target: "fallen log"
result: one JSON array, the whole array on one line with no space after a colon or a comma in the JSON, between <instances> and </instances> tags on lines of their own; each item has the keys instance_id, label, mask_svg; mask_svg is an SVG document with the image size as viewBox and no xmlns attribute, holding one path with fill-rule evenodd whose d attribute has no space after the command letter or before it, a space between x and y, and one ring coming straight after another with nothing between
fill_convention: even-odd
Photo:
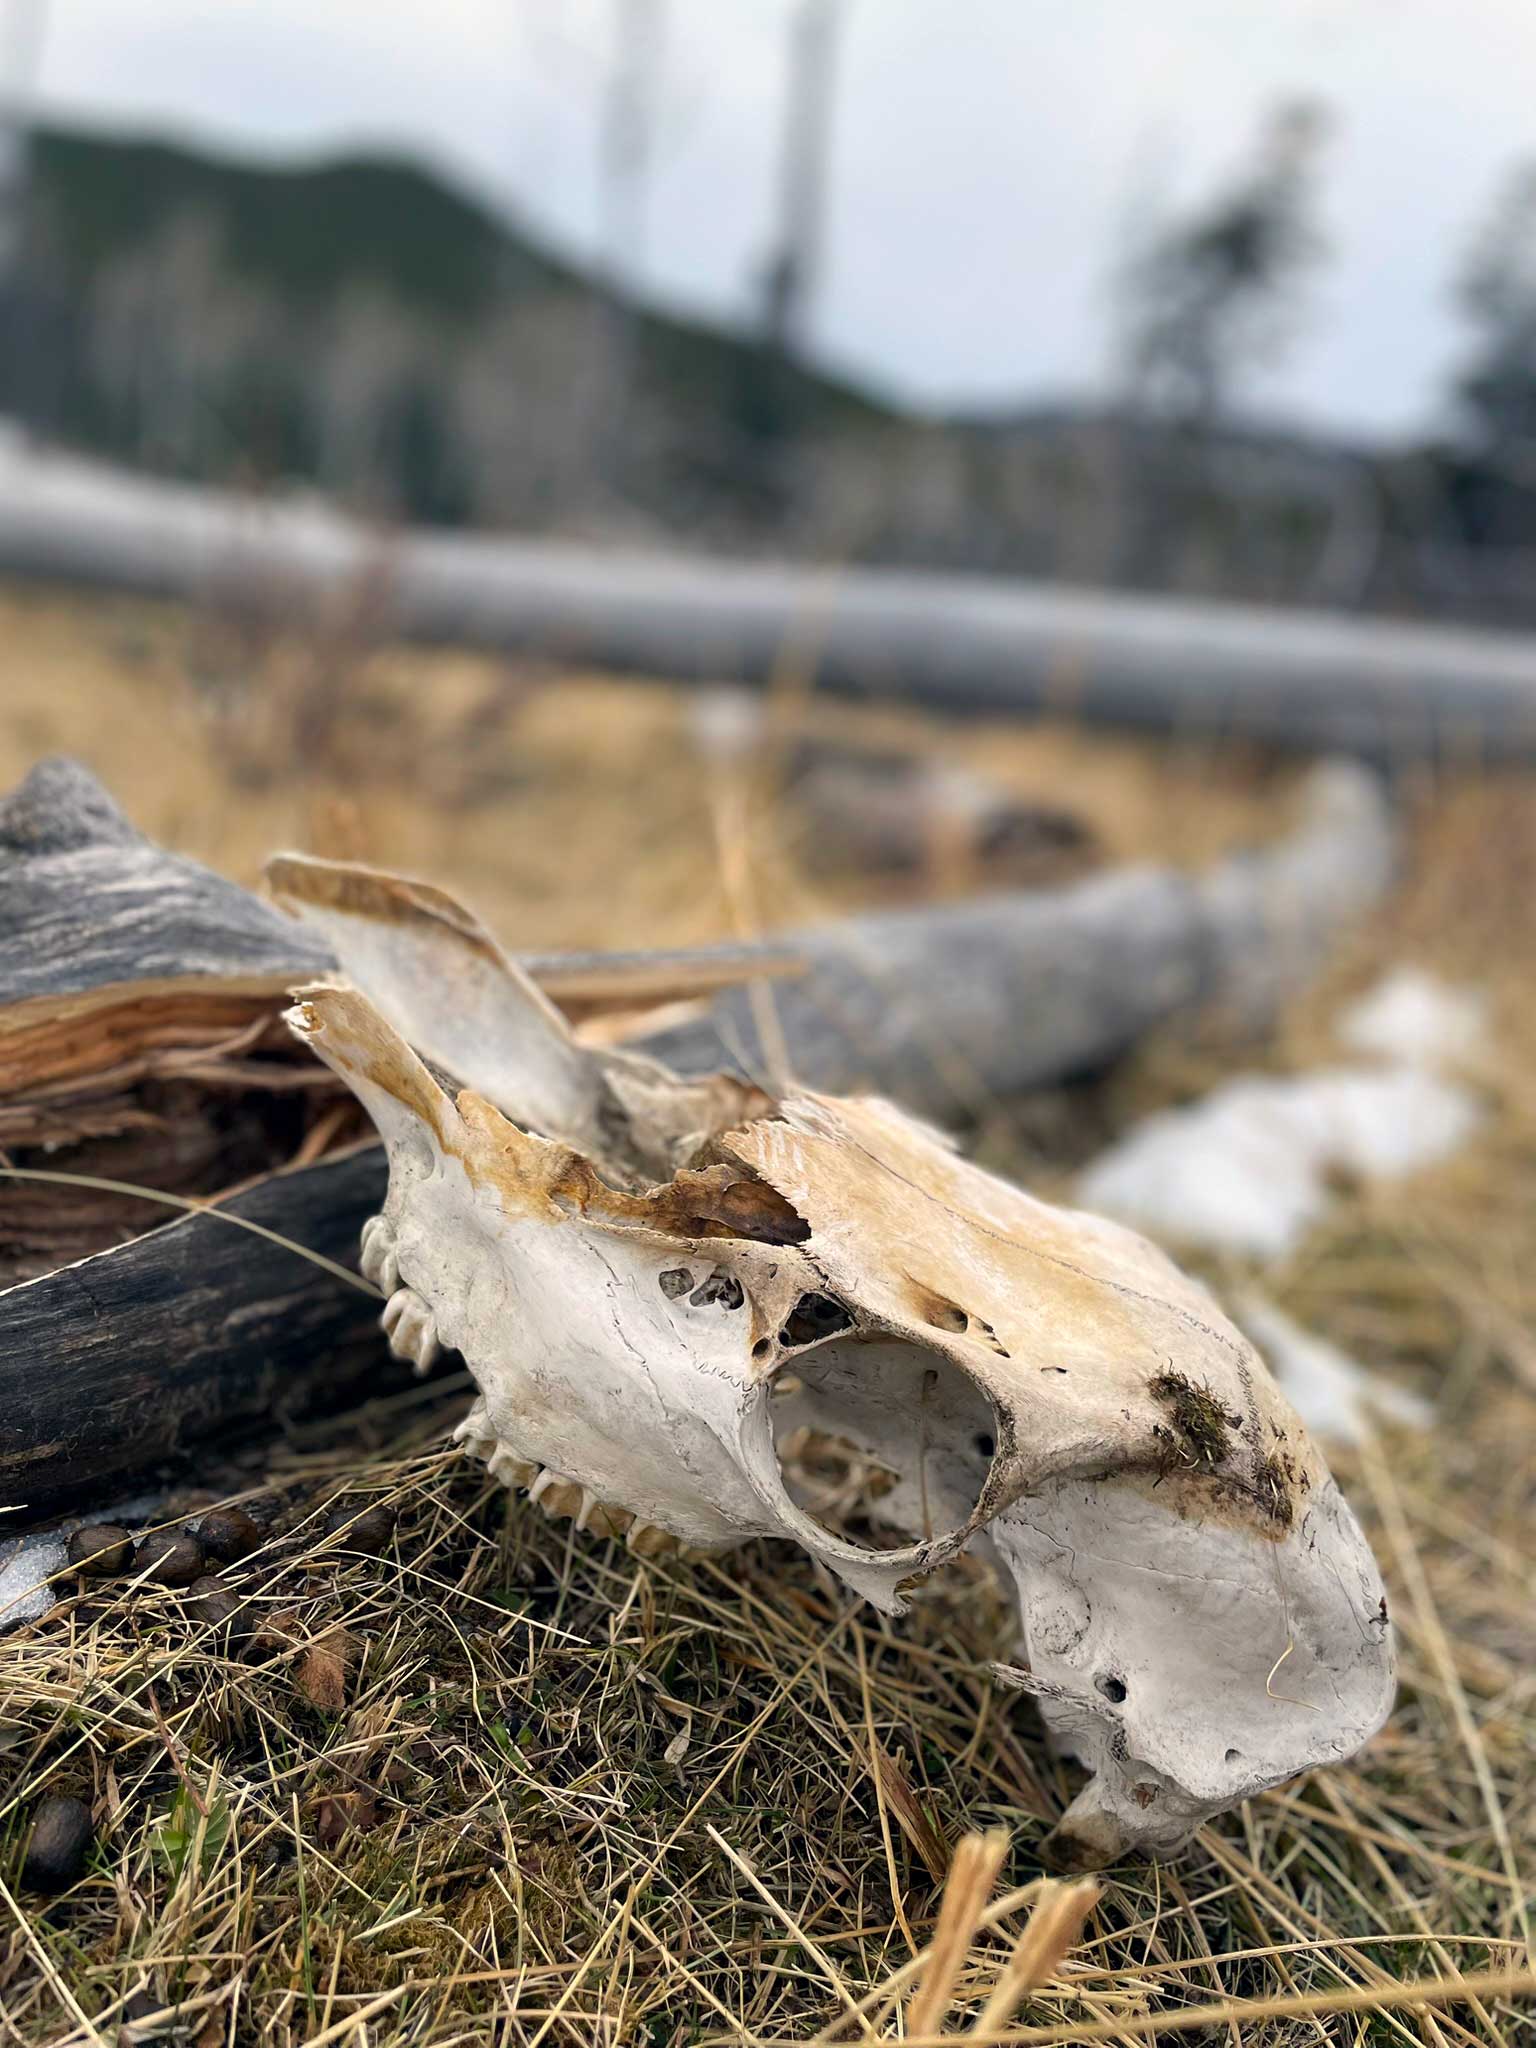
<instances>
[{"instance_id":1,"label":"fallen log","mask_svg":"<svg viewBox=\"0 0 1536 2048\"><path fill-rule=\"evenodd\" d=\"M767 1004L746 987L728 990L705 1013L646 1036L645 1049L685 1073L732 1065L751 1076L770 1074L783 1056L796 1077L829 1091L875 1090L941 1122L966 1120L1003 1099L1104 1068L1169 1019L1216 1003L1253 1025L1262 1022L1283 994L1305 983L1337 934L1380 899L1389 883L1395 838L1381 786L1353 764L1334 762L1315 768L1304 786L1301 819L1291 834L1272 848L1228 859L1203 877L1148 866L1123 869L1058 890L1022 891L936 908L868 914L791 936L807 972L775 989Z\"/></svg>"},{"instance_id":2,"label":"fallen log","mask_svg":"<svg viewBox=\"0 0 1536 2048\"><path fill-rule=\"evenodd\" d=\"M910 701L945 713L1027 718L1049 713L1140 731L1245 738L1292 750L1348 753L1374 761L1536 757L1536 638L1520 635L905 571L824 571L782 564L619 552L500 536L414 532L383 539L310 501L257 501L12 449L0 456L0 572L190 599L268 588L285 607L366 586L385 626L401 637L533 654L665 679L764 683L782 672L789 650L826 690L857 698Z\"/></svg>"},{"instance_id":3,"label":"fallen log","mask_svg":"<svg viewBox=\"0 0 1536 2048\"><path fill-rule=\"evenodd\" d=\"M83 1498L194 1445L386 1390L391 1372L370 1290L230 1222L212 1203L351 1269L361 1228L383 1196L384 1159L327 1073L276 1024L287 990L331 964L304 927L227 882L144 841L82 768L60 762L40 768L0 809L0 1508L35 1512ZM999 1098L1106 1065L1159 1023L1217 1000L1255 1014L1310 972L1334 935L1382 894L1390 873L1393 829L1381 790L1364 772L1337 763L1313 774L1298 830L1270 850L1227 861L1204 879L1144 868L1059 890L851 919L770 950L529 962L543 987L583 1016L708 991L752 973L757 997L734 987L691 1016L628 1040L692 1075L725 1063L752 1075L779 1065L826 1089L876 1088L931 1116L955 1119ZM196 1208L159 1228L130 1180ZM92 1175L90 1189L6 1175Z\"/></svg>"}]
</instances>

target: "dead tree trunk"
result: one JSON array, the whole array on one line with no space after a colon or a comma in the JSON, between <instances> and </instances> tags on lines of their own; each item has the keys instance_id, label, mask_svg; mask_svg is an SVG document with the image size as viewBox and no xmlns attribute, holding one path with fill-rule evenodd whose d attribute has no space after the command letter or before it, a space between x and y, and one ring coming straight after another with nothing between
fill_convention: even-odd
<instances>
[{"instance_id":1,"label":"dead tree trunk","mask_svg":"<svg viewBox=\"0 0 1536 2048\"><path fill-rule=\"evenodd\" d=\"M1303 818L1291 836L1269 849L1229 860L1200 878L1151 867L1129 868L1058 890L1005 894L969 903L856 917L789 938L808 971L772 988L770 1012L741 987L723 994L704 1016L647 1038L646 1049L686 1072L736 1064L756 1079L772 1072L776 1048L763 1043L762 1024L771 1013L795 1078L831 1091L875 1090L939 1121L963 1120L1001 1099L1104 1068L1164 1022L1215 1003L1257 1020L1308 977L1334 937L1383 895L1393 866L1393 830L1379 786L1362 770L1334 762L1317 769L1306 785Z\"/></svg>"},{"instance_id":2,"label":"dead tree trunk","mask_svg":"<svg viewBox=\"0 0 1536 2048\"><path fill-rule=\"evenodd\" d=\"M1138 730L1237 736L1300 751L1349 753L1384 764L1437 757L1536 757L1536 641L1530 636L1419 625L903 571L853 571L833 577L805 568L660 554L631 555L502 537L409 533L383 548L363 530L315 508L252 503L204 489L153 482L77 463L9 454L0 465L0 571L194 598L230 582L261 582L318 599L387 565L391 628L409 638L530 653L666 679L763 683L778 670L786 644L803 650L822 688L851 697L915 702L942 712L1014 717L1050 714Z\"/></svg>"}]
</instances>

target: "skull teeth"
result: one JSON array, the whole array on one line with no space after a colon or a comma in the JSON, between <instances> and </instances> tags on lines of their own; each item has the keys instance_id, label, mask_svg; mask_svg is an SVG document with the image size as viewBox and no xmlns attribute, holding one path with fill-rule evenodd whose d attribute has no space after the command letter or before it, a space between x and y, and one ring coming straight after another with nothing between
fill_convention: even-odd
<instances>
[{"instance_id":1,"label":"skull teeth","mask_svg":"<svg viewBox=\"0 0 1536 2048\"><path fill-rule=\"evenodd\" d=\"M387 1296L392 1296L400 1285L399 1264L395 1253L393 1234L384 1216L378 1214L366 1222L362 1231L360 1261L363 1274Z\"/></svg>"},{"instance_id":2,"label":"skull teeth","mask_svg":"<svg viewBox=\"0 0 1536 2048\"><path fill-rule=\"evenodd\" d=\"M432 1311L421 1295L408 1286L400 1286L390 1294L381 1318L391 1349L395 1356L411 1360L417 1377L425 1375L440 1356L441 1348ZM386 1263L393 1265L393 1253Z\"/></svg>"},{"instance_id":3,"label":"skull teeth","mask_svg":"<svg viewBox=\"0 0 1536 2048\"><path fill-rule=\"evenodd\" d=\"M501 1440L481 1433L487 1421L478 1405L453 1434L466 1452L484 1462L494 1477L510 1489L522 1490L550 1521L571 1520L577 1528L600 1536L623 1537L630 1551L641 1558L656 1559L683 1553L685 1547L677 1536L653 1523L642 1520L624 1506L599 1500L588 1488L564 1474L521 1457Z\"/></svg>"}]
</instances>

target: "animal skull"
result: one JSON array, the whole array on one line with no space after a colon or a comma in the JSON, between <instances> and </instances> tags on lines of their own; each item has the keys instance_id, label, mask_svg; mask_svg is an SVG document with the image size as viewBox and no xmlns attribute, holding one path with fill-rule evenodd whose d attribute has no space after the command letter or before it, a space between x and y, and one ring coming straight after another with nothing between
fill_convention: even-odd
<instances>
[{"instance_id":1,"label":"animal skull","mask_svg":"<svg viewBox=\"0 0 1536 2048\"><path fill-rule=\"evenodd\" d=\"M386 1293L390 1344L424 1369L444 1346L462 1352L480 1392L457 1435L505 1483L644 1552L674 1543L716 1551L760 1535L795 1539L879 1607L899 1613L905 1584L972 1545L984 1547L1016 1585L1027 1667L998 1674L1036 1696L1051 1734L1093 1773L1057 1831L1061 1853L1084 1864L1179 1848L1205 1818L1298 1771L1351 1754L1386 1718L1394 1688L1385 1599L1372 1555L1327 1469L1252 1348L1203 1289L1127 1228L1047 1205L962 1160L940 1137L882 1101L803 1095L777 1101L727 1076L685 1081L630 1053L586 1049L476 922L442 893L370 871L287 856L268 869L278 903L318 926L354 984L303 989L288 1021L364 1102L390 1153L389 1197L364 1235L363 1267ZM906 1540L892 1549L830 1532L793 1495L782 1449L801 1428L842 1440L893 1475L877 1512Z\"/></svg>"}]
</instances>

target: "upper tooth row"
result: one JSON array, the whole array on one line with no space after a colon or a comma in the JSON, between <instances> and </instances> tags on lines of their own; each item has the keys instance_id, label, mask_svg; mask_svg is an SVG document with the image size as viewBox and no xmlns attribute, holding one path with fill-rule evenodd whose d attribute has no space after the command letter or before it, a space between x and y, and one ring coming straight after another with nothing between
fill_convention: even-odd
<instances>
[{"instance_id":1,"label":"upper tooth row","mask_svg":"<svg viewBox=\"0 0 1536 2048\"><path fill-rule=\"evenodd\" d=\"M474 1411L453 1433L468 1453L481 1459L502 1485L522 1489L550 1520L571 1519L577 1528L600 1535L623 1536L628 1548L640 1557L655 1558L674 1554L684 1548L679 1538L655 1524L641 1520L625 1507L603 1502L579 1482L553 1469L522 1458L498 1438L481 1435L484 1416Z\"/></svg>"},{"instance_id":2,"label":"upper tooth row","mask_svg":"<svg viewBox=\"0 0 1536 2048\"><path fill-rule=\"evenodd\" d=\"M573 1519L578 1528L597 1534L624 1537L630 1550L644 1557L662 1557L683 1549L679 1539L657 1525L639 1519L628 1508L603 1502L581 1483L553 1469L522 1458L498 1438L483 1434L485 1416L479 1404L454 1434L470 1453L482 1459L502 1485L523 1489L550 1519ZM413 1360L418 1374L427 1372L441 1353L433 1315L426 1301L412 1288L402 1285L392 1230L382 1215L369 1219L362 1232L360 1264L365 1275L388 1296L381 1320L394 1354Z\"/></svg>"}]
</instances>

